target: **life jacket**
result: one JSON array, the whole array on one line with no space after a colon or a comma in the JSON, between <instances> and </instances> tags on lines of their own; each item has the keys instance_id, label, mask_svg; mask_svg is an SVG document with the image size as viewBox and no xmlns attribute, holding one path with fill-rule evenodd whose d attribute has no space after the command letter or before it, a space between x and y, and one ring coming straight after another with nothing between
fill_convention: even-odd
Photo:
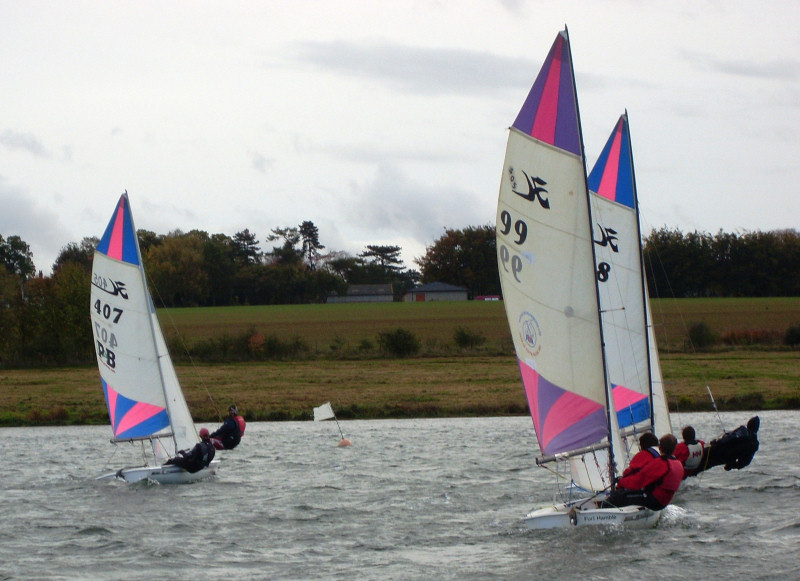
<instances>
[{"instance_id":1,"label":"life jacket","mask_svg":"<svg viewBox=\"0 0 800 581\"><path fill-rule=\"evenodd\" d=\"M215 447L209 442L201 441L200 443L203 454L202 455L202 462L204 466L208 466L213 459L215 455Z\"/></svg>"},{"instance_id":2,"label":"life jacket","mask_svg":"<svg viewBox=\"0 0 800 581\"><path fill-rule=\"evenodd\" d=\"M244 436L246 424L244 418L240 415L236 415L235 419L239 428L239 432L240 438L243 434Z\"/></svg>"},{"instance_id":3,"label":"life jacket","mask_svg":"<svg viewBox=\"0 0 800 581\"><path fill-rule=\"evenodd\" d=\"M630 464L623 472L623 477L630 476L639 472L654 459L659 457L660 453L657 449L650 447L637 453L631 460Z\"/></svg>"},{"instance_id":4,"label":"life jacket","mask_svg":"<svg viewBox=\"0 0 800 581\"><path fill-rule=\"evenodd\" d=\"M680 461L671 456L666 458L662 456L660 459L667 463L667 471L661 479L654 484L652 488L648 490L649 494L663 506L668 505L679 488L683 479L684 471L683 466Z\"/></svg>"},{"instance_id":5,"label":"life jacket","mask_svg":"<svg viewBox=\"0 0 800 581\"><path fill-rule=\"evenodd\" d=\"M704 444L702 441L697 441L690 444L686 444L689 452L689 456L684 462L684 468L688 471L695 470L701 465L703 456Z\"/></svg>"}]
</instances>

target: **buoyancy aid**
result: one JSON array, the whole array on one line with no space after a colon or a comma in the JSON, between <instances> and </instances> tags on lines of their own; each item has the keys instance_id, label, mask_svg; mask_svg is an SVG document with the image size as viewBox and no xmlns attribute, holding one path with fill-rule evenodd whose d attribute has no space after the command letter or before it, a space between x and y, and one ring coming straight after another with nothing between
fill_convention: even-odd
<instances>
[{"instance_id":1,"label":"buoyancy aid","mask_svg":"<svg viewBox=\"0 0 800 581\"><path fill-rule=\"evenodd\" d=\"M667 463L667 471L661 479L657 481L649 492L652 497L664 506L668 505L679 488L683 479L684 471L683 466L680 461L671 456L666 458L662 456L659 460Z\"/></svg>"},{"instance_id":2,"label":"buoyancy aid","mask_svg":"<svg viewBox=\"0 0 800 581\"><path fill-rule=\"evenodd\" d=\"M623 472L623 477L629 476L640 472L647 464L660 456L660 452L654 447L650 447L637 453L631 460L630 464Z\"/></svg>"},{"instance_id":3,"label":"buoyancy aid","mask_svg":"<svg viewBox=\"0 0 800 581\"><path fill-rule=\"evenodd\" d=\"M202 451L202 462L203 466L208 466L215 456L215 447L209 442L201 441L200 443Z\"/></svg>"},{"instance_id":4,"label":"buoyancy aid","mask_svg":"<svg viewBox=\"0 0 800 581\"><path fill-rule=\"evenodd\" d=\"M697 441L690 444L686 444L689 452L689 456L684 462L684 468L688 471L697 469L701 464L703 456L704 444L702 441Z\"/></svg>"},{"instance_id":5,"label":"buoyancy aid","mask_svg":"<svg viewBox=\"0 0 800 581\"><path fill-rule=\"evenodd\" d=\"M245 430L246 424L244 419L241 415L237 415L236 417L235 415L235 420L239 428L239 433L240 437L245 434Z\"/></svg>"}]
</instances>

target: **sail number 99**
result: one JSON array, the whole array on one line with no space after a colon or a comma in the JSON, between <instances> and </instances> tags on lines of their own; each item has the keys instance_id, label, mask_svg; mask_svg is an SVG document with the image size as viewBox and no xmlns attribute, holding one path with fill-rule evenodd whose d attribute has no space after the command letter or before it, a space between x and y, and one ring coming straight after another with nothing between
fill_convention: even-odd
<instances>
[{"instance_id":1,"label":"sail number 99","mask_svg":"<svg viewBox=\"0 0 800 581\"><path fill-rule=\"evenodd\" d=\"M527 224L522 220L517 220L513 225L515 233L517 234L517 240L514 242L518 245L522 245L525 241L527 237ZM510 214L507 210L503 210L500 216L502 225L501 232L504 235L508 235L512 227L512 218Z\"/></svg>"},{"instance_id":2,"label":"sail number 99","mask_svg":"<svg viewBox=\"0 0 800 581\"><path fill-rule=\"evenodd\" d=\"M500 233L505 236L511 232L512 228L516 234L515 244L519 246L523 245L527 238L527 225L525 221L520 219L514 221L509 211L503 210L500 215L501 226L499 229ZM512 255L506 245L500 245L500 260L506 272L511 272L517 282L521 282L519 275L523 267L522 259L516 254Z\"/></svg>"},{"instance_id":3,"label":"sail number 99","mask_svg":"<svg viewBox=\"0 0 800 581\"><path fill-rule=\"evenodd\" d=\"M98 298L94 305L94 309L98 314L102 316L107 320L112 320L113 323L117 323L119 320L123 312L122 309L116 307L112 307L106 303L102 303Z\"/></svg>"},{"instance_id":4,"label":"sail number 99","mask_svg":"<svg viewBox=\"0 0 800 581\"><path fill-rule=\"evenodd\" d=\"M510 271L517 282L521 282L518 275L521 271L523 266L522 261L519 255L515 254L511 257L509 250L505 245L501 245L500 250L500 257L502 265L506 272L509 272L509 265L510 267Z\"/></svg>"}]
</instances>

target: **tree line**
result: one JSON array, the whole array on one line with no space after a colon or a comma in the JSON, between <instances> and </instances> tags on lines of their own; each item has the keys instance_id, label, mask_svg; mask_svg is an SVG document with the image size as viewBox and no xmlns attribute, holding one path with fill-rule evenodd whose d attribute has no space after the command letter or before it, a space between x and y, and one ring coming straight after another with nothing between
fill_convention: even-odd
<instances>
[{"instance_id":1,"label":"tree line","mask_svg":"<svg viewBox=\"0 0 800 581\"><path fill-rule=\"evenodd\" d=\"M350 284L393 284L396 301L416 284L439 281L467 288L469 296L501 295L493 224L447 230L414 260L420 271L406 268L400 257L401 247L389 245L368 245L356 256L340 251L327 251L313 222L305 221L297 227L273 228L263 241L272 247L264 252L256 234L246 229L231 236L195 230L161 235L143 229L138 232L143 259L156 305L167 307L320 303L333 293L344 293ZM92 337L87 315L91 269L96 237L69 243L60 251L49 276L37 275L30 247L18 236L0 237L0 366L85 363L93 361ZM698 231L687 233L665 227L651 232L643 241L643 255L651 295L662 297L800 296L800 234L795 230L709 234Z\"/></svg>"},{"instance_id":2,"label":"tree line","mask_svg":"<svg viewBox=\"0 0 800 581\"><path fill-rule=\"evenodd\" d=\"M644 241L643 252L650 295L664 297L759 297L800 296L800 233L794 229L732 233L719 232L715 235L695 231L688 233L664 227L650 233Z\"/></svg>"}]
</instances>

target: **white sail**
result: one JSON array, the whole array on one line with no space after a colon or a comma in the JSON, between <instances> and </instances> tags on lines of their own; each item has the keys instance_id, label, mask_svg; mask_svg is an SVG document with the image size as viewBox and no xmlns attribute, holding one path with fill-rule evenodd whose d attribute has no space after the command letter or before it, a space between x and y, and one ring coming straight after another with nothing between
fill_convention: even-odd
<instances>
[{"instance_id":1,"label":"white sail","mask_svg":"<svg viewBox=\"0 0 800 581\"><path fill-rule=\"evenodd\" d=\"M587 184L570 52L566 31L559 34L510 132L498 202L497 221L497 250L503 298L540 449L544 455L559 454L607 442L614 414L609 412L609 396L604 367Z\"/></svg>"},{"instance_id":2,"label":"white sail","mask_svg":"<svg viewBox=\"0 0 800 581\"><path fill-rule=\"evenodd\" d=\"M504 302L532 418L543 457L537 463L555 462L559 476L561 466L568 464L568 485L557 489L563 495L548 506L527 514L525 524L534 529L579 525L622 524L652 526L659 514L641 506L603 507L596 501L614 485L619 469L618 455L623 449L617 411L604 348L606 324L614 341L640 342L632 356L619 350L613 373L621 376L647 352L641 276L617 296L605 295L601 302L599 280L607 274L602 267L607 261L602 244L593 242L594 219L586 172L569 41L565 31L559 34L510 132L498 202L497 221L497 253ZM639 320L638 337L623 337L621 320L601 321L601 303L624 302L638 286ZM595 492L580 498L580 489Z\"/></svg>"},{"instance_id":3,"label":"white sail","mask_svg":"<svg viewBox=\"0 0 800 581\"><path fill-rule=\"evenodd\" d=\"M627 113L620 117L588 179L591 195L595 234L594 238L607 367L619 426L635 440L635 435L651 428L659 436L670 431L657 352L653 334L643 267L638 207ZM634 453L638 448L634 445L624 447Z\"/></svg>"},{"instance_id":4,"label":"white sail","mask_svg":"<svg viewBox=\"0 0 800 581\"><path fill-rule=\"evenodd\" d=\"M673 432L665 391L665 386L661 369L656 337L649 297L649 291L645 279L645 305L646 309L650 356L650 367L653 404L653 418L655 426L655 433L659 436Z\"/></svg>"},{"instance_id":5,"label":"white sail","mask_svg":"<svg viewBox=\"0 0 800 581\"><path fill-rule=\"evenodd\" d=\"M127 195L123 194L94 255L91 294L91 317L97 360L115 440L143 438L172 433L170 453L194 446L198 440L197 434L168 352L147 287L140 252Z\"/></svg>"}]
</instances>

